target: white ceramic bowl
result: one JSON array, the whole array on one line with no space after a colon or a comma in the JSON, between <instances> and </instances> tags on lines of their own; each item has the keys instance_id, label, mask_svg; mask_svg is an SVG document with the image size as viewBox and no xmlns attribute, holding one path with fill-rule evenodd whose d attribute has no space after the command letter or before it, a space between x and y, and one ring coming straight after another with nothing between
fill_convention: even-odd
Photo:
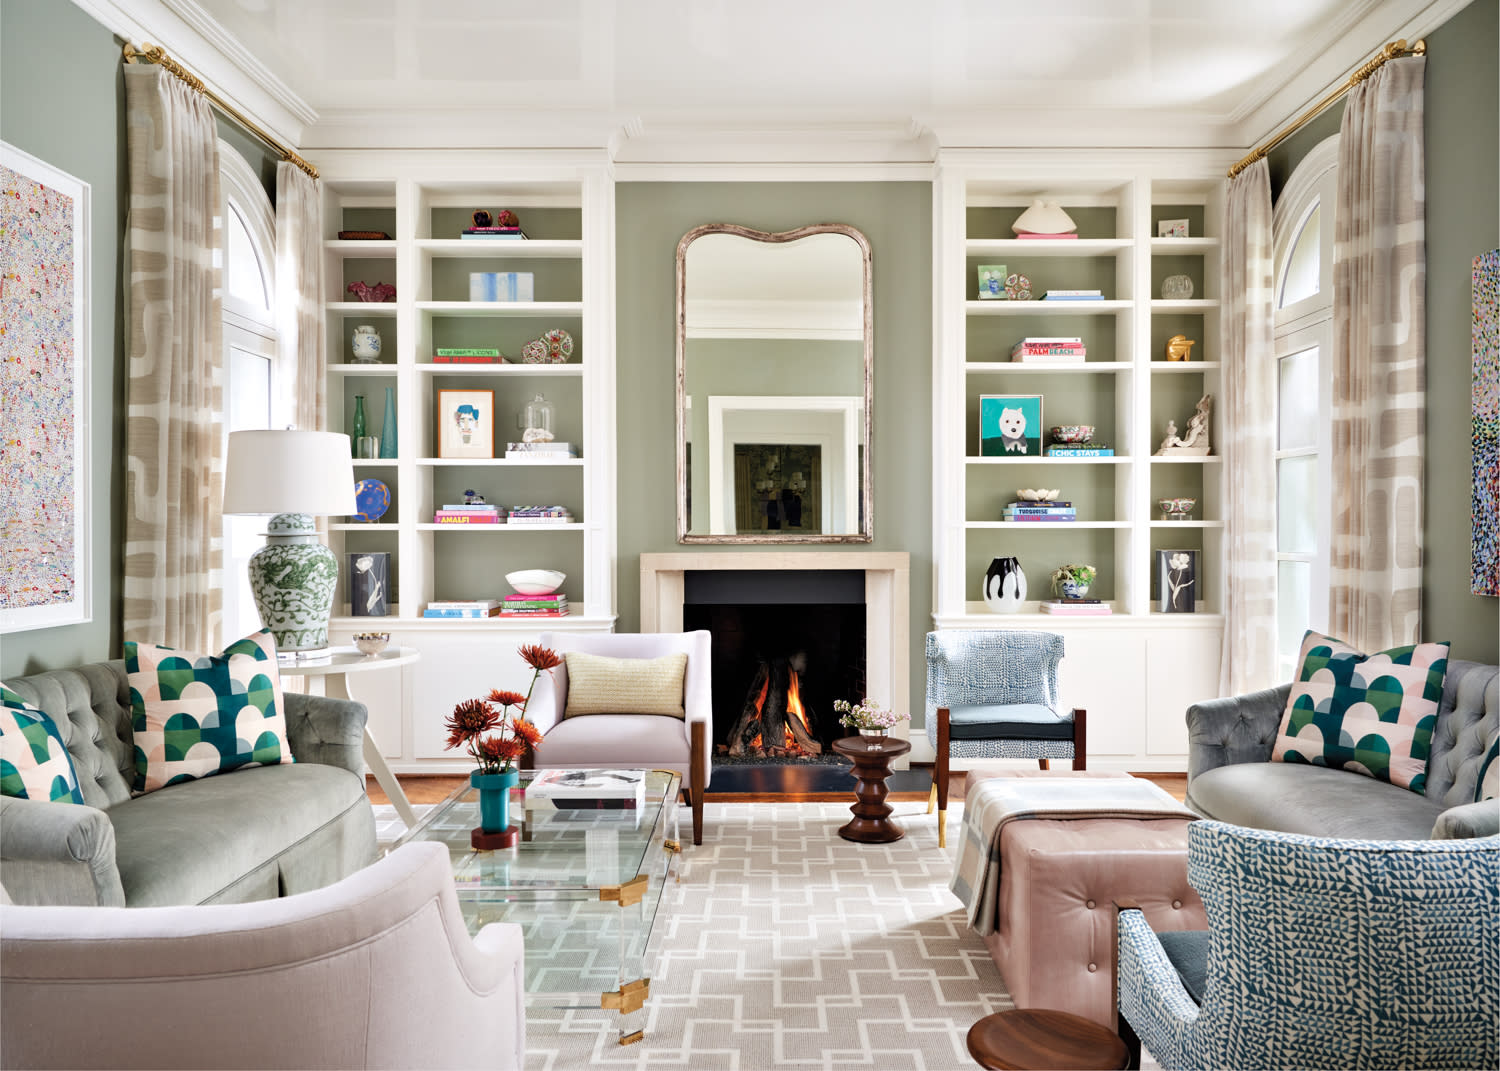
<instances>
[{"instance_id":1,"label":"white ceramic bowl","mask_svg":"<svg viewBox=\"0 0 1500 1071\"><path fill-rule=\"evenodd\" d=\"M505 579L518 594L529 595L546 595L555 592L562 584L566 578L566 574L555 570L539 569L527 569L506 574Z\"/></svg>"}]
</instances>

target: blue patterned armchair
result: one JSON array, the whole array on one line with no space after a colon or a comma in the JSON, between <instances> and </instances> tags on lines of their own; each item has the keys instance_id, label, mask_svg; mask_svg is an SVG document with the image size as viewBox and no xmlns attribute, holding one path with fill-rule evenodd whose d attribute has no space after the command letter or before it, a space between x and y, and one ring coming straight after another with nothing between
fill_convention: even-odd
<instances>
[{"instance_id":1,"label":"blue patterned armchair","mask_svg":"<svg viewBox=\"0 0 1500 1071\"><path fill-rule=\"evenodd\" d=\"M1210 930L1205 935L1153 934L1140 912L1122 903L1118 923L1119 1013L1164 1068L1494 1068L1500 1060L1500 838L1426 841L1341 840L1262 831L1202 819L1189 829L1188 877L1205 904Z\"/></svg>"},{"instance_id":2,"label":"blue patterned armchair","mask_svg":"<svg viewBox=\"0 0 1500 1071\"><path fill-rule=\"evenodd\" d=\"M1071 759L1075 770L1086 768L1086 713L1083 709L1061 710L1058 695L1058 667L1064 653L1063 637L1049 632L1018 630L954 630L927 633L926 731L937 755L928 812L938 809L939 846L946 846L946 816L951 758L1034 758L1046 770L1052 758Z\"/></svg>"}]
</instances>

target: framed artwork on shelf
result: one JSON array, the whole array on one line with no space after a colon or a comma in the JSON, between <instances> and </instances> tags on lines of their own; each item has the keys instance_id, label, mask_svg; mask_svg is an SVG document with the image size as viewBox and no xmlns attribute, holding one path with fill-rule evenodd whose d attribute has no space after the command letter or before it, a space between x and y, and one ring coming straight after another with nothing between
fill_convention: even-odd
<instances>
[{"instance_id":1,"label":"framed artwork on shelf","mask_svg":"<svg viewBox=\"0 0 1500 1071\"><path fill-rule=\"evenodd\" d=\"M5 265L5 284L0 290L0 321L5 327L3 390L12 404L0 450L0 499L6 502L6 522L0 529L0 633L92 621L88 505L91 495L89 414L90 186L7 143L0 143L0 263Z\"/></svg>"},{"instance_id":2,"label":"framed artwork on shelf","mask_svg":"<svg viewBox=\"0 0 1500 1071\"><path fill-rule=\"evenodd\" d=\"M1160 219L1158 223L1158 237L1190 237L1190 221L1186 219Z\"/></svg>"},{"instance_id":3,"label":"framed artwork on shelf","mask_svg":"<svg viewBox=\"0 0 1500 1071\"><path fill-rule=\"evenodd\" d=\"M979 457L1041 457L1043 453L1042 395L980 395Z\"/></svg>"},{"instance_id":4,"label":"framed artwork on shelf","mask_svg":"<svg viewBox=\"0 0 1500 1071\"><path fill-rule=\"evenodd\" d=\"M494 392L490 390L462 389L444 389L438 391L438 405L437 420L439 458L490 459L494 457L495 423Z\"/></svg>"},{"instance_id":5,"label":"framed artwork on shelf","mask_svg":"<svg viewBox=\"0 0 1500 1071\"><path fill-rule=\"evenodd\" d=\"M1199 598L1199 551L1195 549L1160 549L1155 551L1155 578L1156 610L1161 613L1191 613L1196 611L1196 604Z\"/></svg>"}]
</instances>

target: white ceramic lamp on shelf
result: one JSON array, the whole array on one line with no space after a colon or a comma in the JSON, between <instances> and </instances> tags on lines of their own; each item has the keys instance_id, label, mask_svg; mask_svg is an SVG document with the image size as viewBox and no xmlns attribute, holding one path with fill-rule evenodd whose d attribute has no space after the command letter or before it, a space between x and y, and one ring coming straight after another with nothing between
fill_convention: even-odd
<instances>
[{"instance_id":1,"label":"white ceramic lamp on shelf","mask_svg":"<svg viewBox=\"0 0 1500 1071\"><path fill-rule=\"evenodd\" d=\"M291 430L233 431L229 437L225 481L224 514L273 514L266 531L267 544L249 559L249 575L254 599L263 624L272 632L279 651L309 651L325 647L338 574L338 560L318 538L313 515L349 515L357 512L349 437L340 433Z\"/></svg>"},{"instance_id":2,"label":"white ceramic lamp on shelf","mask_svg":"<svg viewBox=\"0 0 1500 1071\"><path fill-rule=\"evenodd\" d=\"M1037 199L1012 223L1012 230L1018 234L1026 233L1039 234L1062 234L1076 231L1077 225L1056 202Z\"/></svg>"}]
</instances>

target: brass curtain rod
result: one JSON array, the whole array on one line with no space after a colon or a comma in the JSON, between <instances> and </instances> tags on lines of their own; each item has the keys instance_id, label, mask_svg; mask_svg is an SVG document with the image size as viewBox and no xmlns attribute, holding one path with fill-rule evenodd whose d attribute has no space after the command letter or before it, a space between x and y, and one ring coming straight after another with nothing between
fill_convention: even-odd
<instances>
[{"instance_id":1,"label":"brass curtain rod","mask_svg":"<svg viewBox=\"0 0 1500 1071\"><path fill-rule=\"evenodd\" d=\"M320 177L318 170L299 155L282 144L207 87L200 79L167 55L161 47L146 43L142 52L127 41L122 49L125 63L146 62L157 64L206 97L221 111L237 122L241 127L254 135L281 154L281 158L292 163L316 180Z\"/></svg>"},{"instance_id":2,"label":"brass curtain rod","mask_svg":"<svg viewBox=\"0 0 1500 1071\"><path fill-rule=\"evenodd\" d=\"M1377 55L1354 72L1345 83L1337 88L1229 169L1228 176L1231 180L1247 167L1265 156L1284 140L1342 97L1351 89L1366 79L1391 59L1414 55L1425 55L1426 49L1425 39L1420 39L1408 48L1406 39L1399 39L1385 45Z\"/></svg>"}]
</instances>

